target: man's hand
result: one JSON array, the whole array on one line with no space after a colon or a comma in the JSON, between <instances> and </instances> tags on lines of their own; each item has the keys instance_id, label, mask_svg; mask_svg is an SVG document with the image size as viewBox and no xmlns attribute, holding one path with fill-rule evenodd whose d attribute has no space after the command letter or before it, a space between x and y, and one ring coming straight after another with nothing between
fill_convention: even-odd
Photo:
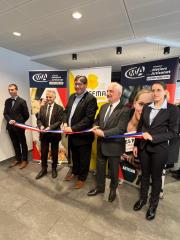
<instances>
[{"instance_id":1,"label":"man's hand","mask_svg":"<svg viewBox=\"0 0 180 240\"><path fill-rule=\"evenodd\" d=\"M92 131L96 136L100 137L104 137L104 132L100 129L95 129Z\"/></svg>"},{"instance_id":2,"label":"man's hand","mask_svg":"<svg viewBox=\"0 0 180 240\"><path fill-rule=\"evenodd\" d=\"M149 140L152 141L153 139L151 135L147 132L144 132L146 133L142 133L144 134L142 135L145 140Z\"/></svg>"},{"instance_id":3,"label":"man's hand","mask_svg":"<svg viewBox=\"0 0 180 240\"><path fill-rule=\"evenodd\" d=\"M13 125L17 122L14 120L10 120L9 123L11 125Z\"/></svg>"},{"instance_id":4,"label":"man's hand","mask_svg":"<svg viewBox=\"0 0 180 240\"><path fill-rule=\"evenodd\" d=\"M138 148L135 146L133 149L133 153L134 157L138 157Z\"/></svg>"},{"instance_id":5,"label":"man's hand","mask_svg":"<svg viewBox=\"0 0 180 240\"><path fill-rule=\"evenodd\" d=\"M42 124L39 129L42 130L46 129L45 128Z\"/></svg>"},{"instance_id":6,"label":"man's hand","mask_svg":"<svg viewBox=\"0 0 180 240\"><path fill-rule=\"evenodd\" d=\"M93 126L92 131L98 129L100 127L98 126Z\"/></svg>"},{"instance_id":7,"label":"man's hand","mask_svg":"<svg viewBox=\"0 0 180 240\"><path fill-rule=\"evenodd\" d=\"M72 131L71 127L65 127L64 130L65 134L67 132L72 132Z\"/></svg>"},{"instance_id":8,"label":"man's hand","mask_svg":"<svg viewBox=\"0 0 180 240\"><path fill-rule=\"evenodd\" d=\"M50 127L46 127L47 128L43 129L47 131L50 130Z\"/></svg>"},{"instance_id":9,"label":"man's hand","mask_svg":"<svg viewBox=\"0 0 180 240\"><path fill-rule=\"evenodd\" d=\"M63 124L62 122L61 126L61 130L65 131L65 128L69 127L68 126L68 124L66 123Z\"/></svg>"}]
</instances>

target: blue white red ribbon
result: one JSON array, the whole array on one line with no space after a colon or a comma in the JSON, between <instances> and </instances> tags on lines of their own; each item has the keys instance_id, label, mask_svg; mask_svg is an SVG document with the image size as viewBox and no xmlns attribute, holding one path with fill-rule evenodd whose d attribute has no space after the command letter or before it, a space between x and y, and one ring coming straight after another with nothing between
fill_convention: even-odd
<instances>
[{"instance_id":1,"label":"blue white red ribbon","mask_svg":"<svg viewBox=\"0 0 180 240\"><path fill-rule=\"evenodd\" d=\"M13 124L15 126L19 128L21 128L27 130L34 131L42 133L57 133L61 134L59 133L70 134L79 134L83 133L92 132L93 130L94 129L89 129L81 131L67 132L66 132L62 130L42 130L36 127L31 126L29 125L16 122L17 123ZM132 133L128 134L128 133L121 135L115 135L106 137L107 139L111 139L128 138L132 137L135 138L143 138L143 133L141 132L137 133Z\"/></svg>"},{"instance_id":2,"label":"blue white red ribbon","mask_svg":"<svg viewBox=\"0 0 180 240\"><path fill-rule=\"evenodd\" d=\"M106 138L111 139L127 138L141 138L139 139L143 138L143 132L140 132L136 133L129 133L128 135L128 133L121 135L115 135L106 137Z\"/></svg>"},{"instance_id":3,"label":"blue white red ribbon","mask_svg":"<svg viewBox=\"0 0 180 240\"><path fill-rule=\"evenodd\" d=\"M81 131L67 132L66 132L62 130L42 130L36 127L31 126L29 125L16 122L17 123L13 124L14 126L27 130L34 131L42 133L57 133L72 134L77 134L91 132L92 130L93 129L89 129Z\"/></svg>"}]
</instances>

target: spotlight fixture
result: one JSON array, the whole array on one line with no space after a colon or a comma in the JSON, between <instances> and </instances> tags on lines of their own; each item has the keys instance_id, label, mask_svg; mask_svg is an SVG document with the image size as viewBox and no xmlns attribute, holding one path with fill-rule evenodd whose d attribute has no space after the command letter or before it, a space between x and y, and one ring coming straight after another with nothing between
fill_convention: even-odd
<instances>
[{"instance_id":1,"label":"spotlight fixture","mask_svg":"<svg viewBox=\"0 0 180 240\"><path fill-rule=\"evenodd\" d=\"M75 19L80 19L82 16L83 15L79 12L73 12L72 17Z\"/></svg>"},{"instance_id":2,"label":"spotlight fixture","mask_svg":"<svg viewBox=\"0 0 180 240\"><path fill-rule=\"evenodd\" d=\"M164 52L162 52L166 55L170 53L170 47L168 46L169 47L164 47Z\"/></svg>"},{"instance_id":3,"label":"spotlight fixture","mask_svg":"<svg viewBox=\"0 0 180 240\"><path fill-rule=\"evenodd\" d=\"M16 36L20 37L21 35L21 33L19 32L13 32L13 35Z\"/></svg>"},{"instance_id":4,"label":"spotlight fixture","mask_svg":"<svg viewBox=\"0 0 180 240\"><path fill-rule=\"evenodd\" d=\"M122 47L116 47L116 54L122 54Z\"/></svg>"},{"instance_id":5,"label":"spotlight fixture","mask_svg":"<svg viewBox=\"0 0 180 240\"><path fill-rule=\"evenodd\" d=\"M77 60L77 55L78 54L74 53L72 55L72 60Z\"/></svg>"}]
</instances>

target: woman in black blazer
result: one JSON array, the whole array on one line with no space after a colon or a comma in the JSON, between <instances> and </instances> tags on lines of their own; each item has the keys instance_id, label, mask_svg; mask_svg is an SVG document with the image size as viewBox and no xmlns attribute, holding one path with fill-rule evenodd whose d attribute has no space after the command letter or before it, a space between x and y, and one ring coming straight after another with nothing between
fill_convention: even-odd
<instances>
[{"instance_id":1,"label":"woman in black blazer","mask_svg":"<svg viewBox=\"0 0 180 240\"><path fill-rule=\"evenodd\" d=\"M166 85L162 82L157 82L152 85L153 103L145 105L143 109L141 117L139 122L137 132L143 132L143 139L136 141L134 149L134 154L136 158L138 153L141 163L142 173L142 177L140 195L140 199L136 202L134 206L134 210L137 211L141 209L145 205L147 201L150 182L150 176L152 180L152 188L150 200L150 205L148 210L146 214L146 219L151 220L155 218L156 210L158 205L162 182L161 178L163 169L167 161L168 155L168 150L169 140L177 135L177 129L178 117L177 108L175 105L167 103L167 94Z\"/></svg>"}]
</instances>

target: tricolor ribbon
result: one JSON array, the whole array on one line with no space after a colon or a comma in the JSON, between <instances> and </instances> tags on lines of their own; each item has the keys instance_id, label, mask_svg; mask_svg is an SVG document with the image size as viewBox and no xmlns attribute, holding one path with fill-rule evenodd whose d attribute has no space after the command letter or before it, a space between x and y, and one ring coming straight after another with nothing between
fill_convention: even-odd
<instances>
[{"instance_id":1,"label":"tricolor ribbon","mask_svg":"<svg viewBox=\"0 0 180 240\"><path fill-rule=\"evenodd\" d=\"M42 133L57 133L72 134L77 134L91 132L92 130L93 129L89 129L81 131L67 132L66 132L62 130L42 130L36 127L34 127L29 125L16 122L17 123L13 124L14 126L27 130L34 131Z\"/></svg>"},{"instance_id":2,"label":"tricolor ribbon","mask_svg":"<svg viewBox=\"0 0 180 240\"><path fill-rule=\"evenodd\" d=\"M39 128L35 127L29 125L16 122L17 123L13 124L15 126L19 128L21 128L27 130L34 131L42 133L56 133L73 134L78 134L92 132L93 130L93 128L81 131L67 132L66 132L62 130L40 130ZM143 133L141 132L137 133L132 133L128 134L128 133L121 135L116 135L105 137L108 139L112 139L125 138L129 138L131 137L136 138L141 138L139 139L143 138Z\"/></svg>"},{"instance_id":3,"label":"tricolor ribbon","mask_svg":"<svg viewBox=\"0 0 180 240\"><path fill-rule=\"evenodd\" d=\"M143 137L143 132L140 132L136 133L129 133L128 135L128 133L121 135L115 135L106 137L106 138L111 139L126 138L137 138L142 139Z\"/></svg>"}]
</instances>

